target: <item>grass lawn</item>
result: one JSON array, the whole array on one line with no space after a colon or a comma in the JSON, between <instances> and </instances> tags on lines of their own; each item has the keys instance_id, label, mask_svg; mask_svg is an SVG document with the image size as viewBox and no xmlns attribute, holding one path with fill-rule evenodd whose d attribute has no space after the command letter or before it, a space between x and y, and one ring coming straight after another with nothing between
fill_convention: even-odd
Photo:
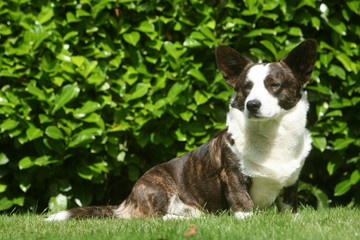
<instances>
[{"instance_id":1,"label":"grass lawn","mask_svg":"<svg viewBox=\"0 0 360 240\"><path fill-rule=\"evenodd\" d=\"M253 216L244 220L238 220L233 217L226 214L218 216L210 215L198 219L178 220L147 219L127 220L108 220L100 219L78 220L73 220L62 222L43 222L44 216L32 214L18 215L0 215L0 239L84 239L88 240L93 239L187 239L308 239L338 239L342 240L351 239L360 239L360 209L336 208L321 210L315 210L307 207L300 210L298 215L287 213L278 213L273 209L263 212L258 212ZM183 234L190 229L194 230L194 226L197 229L193 236L184 237Z\"/></svg>"}]
</instances>

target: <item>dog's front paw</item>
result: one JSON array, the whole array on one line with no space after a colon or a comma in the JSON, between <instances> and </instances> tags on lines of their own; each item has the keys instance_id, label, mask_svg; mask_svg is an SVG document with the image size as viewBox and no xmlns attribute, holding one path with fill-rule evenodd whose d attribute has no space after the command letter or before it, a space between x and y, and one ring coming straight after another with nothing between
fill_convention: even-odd
<instances>
[{"instance_id":1,"label":"dog's front paw","mask_svg":"<svg viewBox=\"0 0 360 240\"><path fill-rule=\"evenodd\" d=\"M254 213L250 212L235 212L235 217L238 219L244 219L252 215Z\"/></svg>"}]
</instances>

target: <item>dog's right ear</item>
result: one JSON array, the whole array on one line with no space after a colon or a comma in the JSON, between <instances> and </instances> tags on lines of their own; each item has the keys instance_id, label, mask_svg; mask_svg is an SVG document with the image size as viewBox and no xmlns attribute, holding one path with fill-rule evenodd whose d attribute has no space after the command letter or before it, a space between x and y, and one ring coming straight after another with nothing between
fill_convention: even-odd
<instances>
[{"instance_id":1,"label":"dog's right ear","mask_svg":"<svg viewBox=\"0 0 360 240\"><path fill-rule=\"evenodd\" d=\"M252 63L253 62L249 60L243 56L235 50L229 47L224 45L221 45L216 48L216 56L217 64L227 84L233 88L235 88L236 84L236 81L242 72L246 67L248 65Z\"/></svg>"}]
</instances>

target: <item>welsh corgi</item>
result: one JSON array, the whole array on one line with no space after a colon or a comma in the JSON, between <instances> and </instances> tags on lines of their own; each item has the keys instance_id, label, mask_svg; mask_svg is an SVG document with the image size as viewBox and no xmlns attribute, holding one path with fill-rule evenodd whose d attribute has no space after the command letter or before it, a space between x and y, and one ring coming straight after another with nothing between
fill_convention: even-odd
<instances>
[{"instance_id":1,"label":"welsh corgi","mask_svg":"<svg viewBox=\"0 0 360 240\"><path fill-rule=\"evenodd\" d=\"M50 221L92 217L108 217L122 219L152 217L175 218L198 217L206 213L215 213L229 208L237 218L244 218L252 214L254 209L265 209L275 203L280 211L285 210L297 211L297 191L299 175L311 147L312 140L309 131L305 128L308 106L307 95L302 86L310 80L316 56L316 41L306 40L297 46L279 62L267 63L254 63L230 47L222 45L216 48L217 64L227 84L236 91L230 101L226 123L227 127L213 136L210 140L195 150L156 166L147 171L135 184L129 196L118 206L81 207L68 210L50 216L45 220Z\"/></svg>"}]
</instances>

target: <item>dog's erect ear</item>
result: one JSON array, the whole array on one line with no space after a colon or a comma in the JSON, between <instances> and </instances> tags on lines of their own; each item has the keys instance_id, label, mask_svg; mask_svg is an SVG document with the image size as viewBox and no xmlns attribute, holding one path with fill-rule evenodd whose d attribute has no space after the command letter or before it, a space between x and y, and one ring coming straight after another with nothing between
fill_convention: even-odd
<instances>
[{"instance_id":1,"label":"dog's erect ear","mask_svg":"<svg viewBox=\"0 0 360 240\"><path fill-rule=\"evenodd\" d=\"M248 64L253 63L235 50L227 46L221 45L216 48L216 54L217 64L227 84L232 87L235 88L237 78L245 68Z\"/></svg>"},{"instance_id":2,"label":"dog's erect ear","mask_svg":"<svg viewBox=\"0 0 360 240\"><path fill-rule=\"evenodd\" d=\"M290 53L280 61L283 62L289 67L294 75L301 85L305 84L306 82L310 80L314 65L316 57L316 53L317 45L315 40L306 40L293 49Z\"/></svg>"}]
</instances>

